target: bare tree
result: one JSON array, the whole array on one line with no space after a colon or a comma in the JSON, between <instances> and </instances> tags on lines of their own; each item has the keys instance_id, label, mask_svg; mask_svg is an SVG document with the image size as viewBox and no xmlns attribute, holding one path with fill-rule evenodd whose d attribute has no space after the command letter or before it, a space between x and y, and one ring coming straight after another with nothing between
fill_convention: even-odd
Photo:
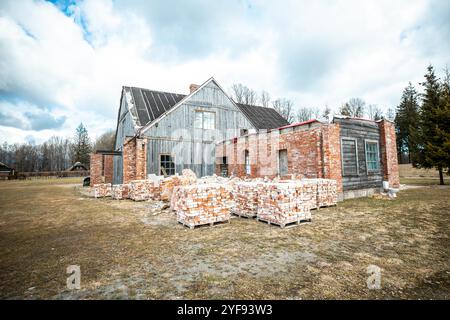
<instances>
[{"instance_id":1,"label":"bare tree","mask_svg":"<svg viewBox=\"0 0 450 320\"><path fill-rule=\"evenodd\" d=\"M340 113L345 116L354 117L362 117L364 116L365 106L366 105L365 101L359 98L352 98L347 102L345 103L341 106Z\"/></svg>"},{"instance_id":2,"label":"bare tree","mask_svg":"<svg viewBox=\"0 0 450 320\"><path fill-rule=\"evenodd\" d=\"M255 105L258 101L258 97L257 92L253 90L244 85L239 83L240 84L233 84L231 88L232 90L232 96L235 101L235 102L243 104L251 105Z\"/></svg>"},{"instance_id":3,"label":"bare tree","mask_svg":"<svg viewBox=\"0 0 450 320\"><path fill-rule=\"evenodd\" d=\"M296 121L301 122L307 121L313 118L313 110L310 108L306 107L302 107L297 110L296 119Z\"/></svg>"},{"instance_id":4,"label":"bare tree","mask_svg":"<svg viewBox=\"0 0 450 320\"><path fill-rule=\"evenodd\" d=\"M264 107L269 107L270 100L270 96L268 92L264 90L261 92L260 99L261 105Z\"/></svg>"},{"instance_id":5,"label":"bare tree","mask_svg":"<svg viewBox=\"0 0 450 320\"><path fill-rule=\"evenodd\" d=\"M383 116L382 111L377 105L371 104L367 106L367 114L369 119L374 120L380 120L382 117Z\"/></svg>"},{"instance_id":6,"label":"bare tree","mask_svg":"<svg viewBox=\"0 0 450 320\"><path fill-rule=\"evenodd\" d=\"M113 130L109 130L101 135L95 142L94 146L94 150L114 150L115 135L115 131Z\"/></svg>"},{"instance_id":7,"label":"bare tree","mask_svg":"<svg viewBox=\"0 0 450 320\"><path fill-rule=\"evenodd\" d=\"M326 105L321 117L324 120L328 122L330 122L331 114L331 110L328 105Z\"/></svg>"},{"instance_id":8,"label":"bare tree","mask_svg":"<svg viewBox=\"0 0 450 320\"><path fill-rule=\"evenodd\" d=\"M272 105L274 109L278 111L278 113L290 123L294 120L293 107L294 106L293 101L288 99L282 98L283 99L278 99L274 101L272 101Z\"/></svg>"}]
</instances>

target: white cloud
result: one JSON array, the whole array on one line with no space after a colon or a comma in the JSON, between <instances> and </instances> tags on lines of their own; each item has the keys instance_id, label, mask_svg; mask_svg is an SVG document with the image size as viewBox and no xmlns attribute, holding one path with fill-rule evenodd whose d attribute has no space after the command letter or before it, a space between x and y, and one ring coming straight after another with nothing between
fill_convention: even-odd
<instances>
[{"instance_id":1,"label":"white cloud","mask_svg":"<svg viewBox=\"0 0 450 320\"><path fill-rule=\"evenodd\" d=\"M397 105L403 87L411 80L415 85L420 81L427 65L431 62L438 70L449 63L449 14L448 5L433 1L287 1L283 3L252 1L202 1L173 3L140 1L84 0L66 9L70 16L51 3L42 1L3 1L0 6L0 114L15 114L19 122L15 127L7 122L0 126L0 140L22 141L31 134L40 142L53 134L71 136L79 122L84 122L93 138L109 128L115 128L121 89L123 85L186 93L190 83L201 83L213 75L226 89L236 82L241 82L259 91L264 89L270 92L272 98L285 97L294 99L296 106L330 106L336 109L350 97L362 97L369 103L377 104L384 108ZM65 119L63 127L36 131L26 115L30 110L40 117L40 129L45 128L45 123L57 125L59 119Z\"/></svg>"}]
</instances>

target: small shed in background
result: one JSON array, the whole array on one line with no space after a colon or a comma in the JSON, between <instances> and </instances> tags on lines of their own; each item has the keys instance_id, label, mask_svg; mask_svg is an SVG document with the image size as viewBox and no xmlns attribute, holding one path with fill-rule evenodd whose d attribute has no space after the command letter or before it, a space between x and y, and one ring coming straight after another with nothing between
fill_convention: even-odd
<instances>
[{"instance_id":1,"label":"small shed in background","mask_svg":"<svg viewBox=\"0 0 450 320\"><path fill-rule=\"evenodd\" d=\"M12 176L14 176L15 172L16 171L12 168L1 162L0 163L0 180L7 180Z\"/></svg>"}]
</instances>

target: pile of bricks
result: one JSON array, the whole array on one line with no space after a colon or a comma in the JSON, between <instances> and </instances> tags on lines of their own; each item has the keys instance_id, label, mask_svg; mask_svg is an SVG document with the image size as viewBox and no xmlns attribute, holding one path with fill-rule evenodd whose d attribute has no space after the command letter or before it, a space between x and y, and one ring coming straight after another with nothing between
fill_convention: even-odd
<instances>
[{"instance_id":1,"label":"pile of bricks","mask_svg":"<svg viewBox=\"0 0 450 320\"><path fill-rule=\"evenodd\" d=\"M94 185L91 190L92 196L96 198L106 197L110 197L111 195L111 185L110 183L106 183L104 184L94 184Z\"/></svg>"},{"instance_id":2,"label":"pile of bricks","mask_svg":"<svg viewBox=\"0 0 450 320\"><path fill-rule=\"evenodd\" d=\"M240 216L249 217L255 217L257 213L259 194L259 190L261 187L261 182L247 182L243 181L232 184L232 188L233 197L235 202L235 206L232 210L233 213Z\"/></svg>"},{"instance_id":3,"label":"pile of bricks","mask_svg":"<svg viewBox=\"0 0 450 320\"><path fill-rule=\"evenodd\" d=\"M175 189L179 186L184 186L194 184L197 182L197 176L192 170L188 169L184 169L181 176L172 176L164 179L161 183L161 200L168 201L172 203L172 199L175 192Z\"/></svg>"},{"instance_id":4,"label":"pile of bricks","mask_svg":"<svg viewBox=\"0 0 450 320\"><path fill-rule=\"evenodd\" d=\"M117 185L113 185L111 191L111 195L112 199L120 200L129 198L129 185L127 184L115 184Z\"/></svg>"},{"instance_id":5,"label":"pile of bricks","mask_svg":"<svg viewBox=\"0 0 450 320\"><path fill-rule=\"evenodd\" d=\"M129 198L135 201L156 200L160 200L160 195L161 191L158 183L151 180L134 180L129 183Z\"/></svg>"},{"instance_id":6,"label":"pile of bricks","mask_svg":"<svg viewBox=\"0 0 450 320\"><path fill-rule=\"evenodd\" d=\"M337 184L336 180L326 179L317 179L319 180L317 184L317 206L320 207L336 205L338 199Z\"/></svg>"},{"instance_id":7,"label":"pile of bricks","mask_svg":"<svg viewBox=\"0 0 450 320\"><path fill-rule=\"evenodd\" d=\"M231 209L234 205L230 188L223 184L213 183L208 184L200 184L180 187L177 191L177 198L174 206L177 210L177 218L180 223L191 228L201 225L209 224L211 225L217 222L225 221L229 221Z\"/></svg>"},{"instance_id":8,"label":"pile of bricks","mask_svg":"<svg viewBox=\"0 0 450 320\"><path fill-rule=\"evenodd\" d=\"M300 221L311 220L310 203L302 199L303 189L305 188L305 184L300 182L282 182L278 183L268 182L260 185L259 190L257 214L257 219L263 221L281 226L282 228L291 223L300 223Z\"/></svg>"}]
</instances>

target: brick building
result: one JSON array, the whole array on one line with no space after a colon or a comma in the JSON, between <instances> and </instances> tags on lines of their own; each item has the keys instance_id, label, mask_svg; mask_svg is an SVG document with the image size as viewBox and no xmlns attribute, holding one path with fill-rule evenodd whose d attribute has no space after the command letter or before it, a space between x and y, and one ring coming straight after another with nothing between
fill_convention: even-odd
<instances>
[{"instance_id":1,"label":"brick building","mask_svg":"<svg viewBox=\"0 0 450 320\"><path fill-rule=\"evenodd\" d=\"M198 177L215 174L215 146L216 142L249 133L255 133L261 130L273 129L287 124L286 120L272 108L237 103L231 99L214 78L211 78L201 85L191 84L187 95L132 87L123 87L117 121L114 152L98 152L91 155L91 185L100 182L119 184L138 179L144 179L150 174L163 175L167 176L176 174L187 168L193 170Z\"/></svg>"},{"instance_id":2,"label":"brick building","mask_svg":"<svg viewBox=\"0 0 450 320\"><path fill-rule=\"evenodd\" d=\"M322 123L316 120L284 126L279 128L260 132L230 139L216 145L216 174L225 176L272 177L279 176L283 178L290 178L293 174L298 178L327 178L337 180L339 190L344 198L367 195L382 187L382 181L389 181L390 186L398 188L399 182L394 123L385 120L375 122L367 120L342 117L335 117L331 123Z\"/></svg>"}]
</instances>

